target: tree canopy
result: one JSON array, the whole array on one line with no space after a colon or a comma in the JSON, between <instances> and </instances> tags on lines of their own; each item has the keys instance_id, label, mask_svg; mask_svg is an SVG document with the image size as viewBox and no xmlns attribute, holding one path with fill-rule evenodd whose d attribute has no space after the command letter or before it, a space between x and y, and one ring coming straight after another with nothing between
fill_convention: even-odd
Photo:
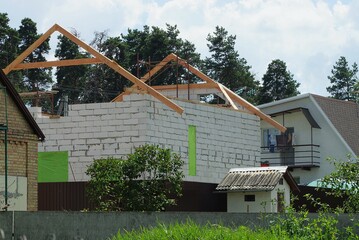
<instances>
[{"instance_id":1,"label":"tree canopy","mask_svg":"<svg viewBox=\"0 0 359 240\"><path fill-rule=\"evenodd\" d=\"M88 184L87 190L90 200L96 205L97 210L106 211L160 211L164 210L166 206L175 205L175 198L181 195L183 174L182 170L183 162L178 154L174 153L169 149L165 149L152 145L145 145L135 149L134 153L127 156L127 159L118 159L112 158L95 160L89 167L86 172L91 178Z\"/></svg>"},{"instance_id":2,"label":"tree canopy","mask_svg":"<svg viewBox=\"0 0 359 240\"><path fill-rule=\"evenodd\" d=\"M23 76L23 80L24 88L28 91L36 91L43 90L49 87L52 83L51 68L39 68L35 69L22 70ZM18 31L20 39L19 51L22 52L26 50L29 46L37 40L40 36L37 31L36 23L29 18L25 18L21 21L21 25ZM30 53L24 60L24 62L42 62L46 61L45 54L49 53L50 48L49 43L49 38L40 45L40 46Z\"/></svg>"},{"instance_id":3,"label":"tree canopy","mask_svg":"<svg viewBox=\"0 0 359 240\"><path fill-rule=\"evenodd\" d=\"M90 66L83 65L78 66L57 67L55 74L56 75L57 83L53 88L59 91L55 100L57 104L60 96L68 95L69 104L75 104L81 102L81 93L84 88L85 84L85 76ZM88 54L80 50L79 46L73 42L63 35L59 35L57 47L55 51L55 56L60 60L74 59L78 59L88 57ZM75 31L71 32L76 36L79 37L79 33Z\"/></svg>"},{"instance_id":4,"label":"tree canopy","mask_svg":"<svg viewBox=\"0 0 359 240\"><path fill-rule=\"evenodd\" d=\"M19 34L17 30L9 26L9 19L6 13L0 13L0 68L3 69L9 64L18 56L19 52L18 46L20 42ZM13 84L18 91L23 87L22 84L22 77L20 71L12 71L8 76L10 80Z\"/></svg>"},{"instance_id":5,"label":"tree canopy","mask_svg":"<svg viewBox=\"0 0 359 240\"><path fill-rule=\"evenodd\" d=\"M295 96L299 94L298 88L301 84L294 80L293 75L287 68L286 64L283 60L276 59L271 62L268 66L267 70L262 79L263 83L260 89L258 98L258 103L261 104L279 100L290 97Z\"/></svg>"},{"instance_id":6,"label":"tree canopy","mask_svg":"<svg viewBox=\"0 0 359 240\"><path fill-rule=\"evenodd\" d=\"M254 75L250 72L251 67L244 58L240 58L238 51L235 50L235 45L236 35L229 35L227 30L225 28L217 26L214 33L207 36L208 46L211 56L205 59L205 70L210 77L226 86L233 91L253 102L253 98L260 82L255 81Z\"/></svg>"},{"instance_id":7,"label":"tree canopy","mask_svg":"<svg viewBox=\"0 0 359 240\"><path fill-rule=\"evenodd\" d=\"M321 182L323 187L326 187L331 189L330 191L326 190L328 194L331 194L338 197L345 199L343 205L343 209L345 212L358 213L359 211L359 157L347 156L347 160L341 161L334 159L329 160L335 165L335 171L328 175L323 178Z\"/></svg>"},{"instance_id":8,"label":"tree canopy","mask_svg":"<svg viewBox=\"0 0 359 240\"><path fill-rule=\"evenodd\" d=\"M358 71L358 67L356 63L353 63L352 67L349 66L349 64L344 56L341 56L337 62L336 62L331 71L332 75L327 77L332 85L327 87L327 91L331 94L331 97L342 100L352 101L356 101L358 96L356 84L358 85L358 79L357 75Z\"/></svg>"}]
</instances>

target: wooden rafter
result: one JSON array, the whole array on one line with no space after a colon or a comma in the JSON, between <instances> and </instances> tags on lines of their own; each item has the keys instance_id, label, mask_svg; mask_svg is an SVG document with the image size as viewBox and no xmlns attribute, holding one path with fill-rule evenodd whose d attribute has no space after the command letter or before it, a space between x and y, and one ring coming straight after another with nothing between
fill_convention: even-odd
<instances>
[{"instance_id":1,"label":"wooden rafter","mask_svg":"<svg viewBox=\"0 0 359 240\"><path fill-rule=\"evenodd\" d=\"M17 64L12 70L19 70L28 69L41 68L56 67L73 66L77 65L96 64L100 64L103 62L95 58L84 58L82 59L75 59L65 60L53 61L41 62L21 63Z\"/></svg>"},{"instance_id":2,"label":"wooden rafter","mask_svg":"<svg viewBox=\"0 0 359 240\"><path fill-rule=\"evenodd\" d=\"M135 84L144 91L148 93L159 100L163 103L177 112L177 113L182 114L184 110L182 108L153 88L137 78L129 72L114 61L110 59L103 55L87 44L82 41L72 34L60 26L55 24L21 54L11 63L4 69L5 74L7 74L13 70L17 70L26 68L39 67L51 67L60 65L61 66L68 66L76 64L74 63L87 64L92 64L96 61L105 64L121 75ZM95 57L96 58L90 58L90 60L82 60L78 59L72 60L68 60L65 62L59 63L62 61L55 61L47 63L45 62L41 62L33 63L29 65L21 63L25 58L39 46L55 31L59 32L75 43L82 48Z\"/></svg>"},{"instance_id":3,"label":"wooden rafter","mask_svg":"<svg viewBox=\"0 0 359 240\"><path fill-rule=\"evenodd\" d=\"M177 63L182 66L186 68L195 75L207 83L221 91L225 97L234 109L238 109L234 102L242 106L249 111L276 128L282 132L285 132L287 129L283 126L261 111L256 107L226 87L212 79L191 65L186 61L171 53L145 75L141 79L142 81L146 81L155 74L168 63L172 61ZM209 86L198 84L200 88L202 85L204 89Z\"/></svg>"}]
</instances>

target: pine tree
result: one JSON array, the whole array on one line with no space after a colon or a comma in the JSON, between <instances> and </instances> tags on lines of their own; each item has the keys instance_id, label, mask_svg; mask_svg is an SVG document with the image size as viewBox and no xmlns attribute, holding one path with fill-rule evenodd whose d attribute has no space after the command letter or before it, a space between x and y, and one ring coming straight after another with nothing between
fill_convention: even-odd
<instances>
[{"instance_id":1,"label":"pine tree","mask_svg":"<svg viewBox=\"0 0 359 240\"><path fill-rule=\"evenodd\" d=\"M31 69L22 71L24 77L23 80L24 88L28 91L34 91L43 90L49 87L52 82L51 68L43 69L45 68L39 68L35 69ZM29 18L25 18L21 21L21 25L19 28L18 33L21 41L19 47L20 52L24 51L41 36L37 32L36 23ZM50 48L49 43L49 38L36 49L25 58L23 62L42 62L46 61L45 55L49 52Z\"/></svg>"},{"instance_id":2,"label":"pine tree","mask_svg":"<svg viewBox=\"0 0 359 240\"><path fill-rule=\"evenodd\" d=\"M358 84L358 79L357 75L358 71L358 65L354 62L351 69L345 57L341 56L334 66L332 70L331 69L332 76L328 76L329 81L330 79L331 86L327 87L327 91L331 94L331 97L342 100L355 101L357 94L355 88L355 84Z\"/></svg>"},{"instance_id":3,"label":"pine tree","mask_svg":"<svg viewBox=\"0 0 359 240\"><path fill-rule=\"evenodd\" d=\"M19 35L16 29L11 28L9 25L9 19L6 13L0 13L0 68L3 69L9 65L16 58L19 53L18 46L20 42ZM10 80L17 90L20 90L22 87L22 77L20 71L11 71L8 76Z\"/></svg>"},{"instance_id":4,"label":"pine tree","mask_svg":"<svg viewBox=\"0 0 359 240\"><path fill-rule=\"evenodd\" d=\"M80 98L84 90L85 82L85 76L89 68L89 65L80 65L78 66L57 67L56 71L56 75L57 81L56 87L59 91L55 100L58 105L58 98L66 95L68 96L69 104L74 104L82 102ZM63 35L59 35L58 38L59 42L55 51L55 56L60 60L86 58L90 56L86 53L81 51L79 46L73 42ZM79 33L74 30L72 33L77 37L79 37Z\"/></svg>"},{"instance_id":5,"label":"pine tree","mask_svg":"<svg viewBox=\"0 0 359 240\"><path fill-rule=\"evenodd\" d=\"M237 92L248 100L252 101L258 87L259 83L255 80L254 75L250 72L251 66L248 65L246 59L239 57L239 53L235 49L235 44L236 36L227 34L229 33L222 27L217 26L215 31L213 34L209 34L207 38L209 51L213 55L205 60L205 70L210 77L226 86L233 91Z\"/></svg>"},{"instance_id":6,"label":"pine tree","mask_svg":"<svg viewBox=\"0 0 359 240\"><path fill-rule=\"evenodd\" d=\"M298 88L301 84L294 80L293 76L287 68L286 63L283 61L278 59L272 61L268 66L267 71L262 78L263 82L258 98L258 103L261 104L279 100L290 97L295 96L299 94Z\"/></svg>"}]
</instances>

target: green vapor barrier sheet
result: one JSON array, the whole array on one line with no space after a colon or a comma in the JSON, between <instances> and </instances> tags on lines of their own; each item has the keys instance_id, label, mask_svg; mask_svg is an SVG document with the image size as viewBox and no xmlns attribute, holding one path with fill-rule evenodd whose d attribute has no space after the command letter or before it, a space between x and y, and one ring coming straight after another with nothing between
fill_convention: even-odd
<instances>
[{"instance_id":1,"label":"green vapor barrier sheet","mask_svg":"<svg viewBox=\"0 0 359 240\"><path fill-rule=\"evenodd\" d=\"M189 176L196 176L196 126L190 125L189 124L188 133L188 150L189 168Z\"/></svg>"},{"instance_id":2,"label":"green vapor barrier sheet","mask_svg":"<svg viewBox=\"0 0 359 240\"><path fill-rule=\"evenodd\" d=\"M59 152L39 152L38 155L38 182L67 182L68 180L68 152L66 151L63 151Z\"/></svg>"}]
</instances>

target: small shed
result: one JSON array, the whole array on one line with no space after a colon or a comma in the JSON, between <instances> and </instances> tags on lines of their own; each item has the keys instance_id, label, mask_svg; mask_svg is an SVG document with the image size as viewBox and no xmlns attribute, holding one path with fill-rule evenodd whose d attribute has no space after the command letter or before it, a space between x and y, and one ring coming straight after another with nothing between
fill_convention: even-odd
<instances>
[{"instance_id":1,"label":"small shed","mask_svg":"<svg viewBox=\"0 0 359 240\"><path fill-rule=\"evenodd\" d=\"M264 212L282 212L290 203L290 191L299 191L297 184L290 173L287 166L282 166L278 167L263 167L241 168L232 168L216 188L217 192L227 193L227 212L243 212L247 213Z\"/></svg>"}]
</instances>

